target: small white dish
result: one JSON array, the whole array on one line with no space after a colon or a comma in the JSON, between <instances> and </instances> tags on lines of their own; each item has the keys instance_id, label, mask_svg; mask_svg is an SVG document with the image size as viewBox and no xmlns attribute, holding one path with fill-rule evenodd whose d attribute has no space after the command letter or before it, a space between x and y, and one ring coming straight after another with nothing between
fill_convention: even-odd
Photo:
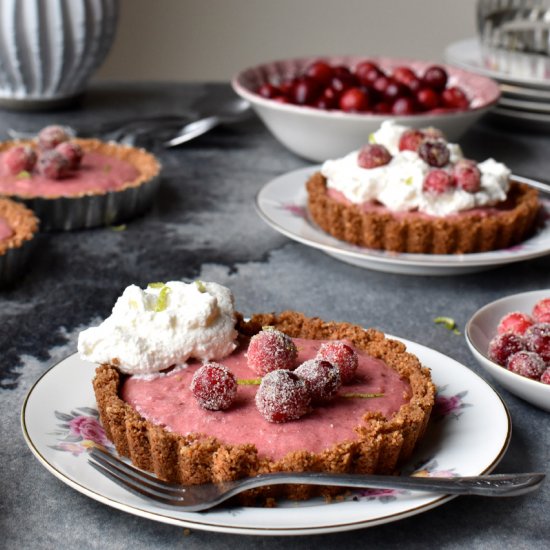
<instances>
[{"instance_id":1,"label":"small white dish","mask_svg":"<svg viewBox=\"0 0 550 550\"><path fill-rule=\"evenodd\" d=\"M511 393L550 413L550 386L534 380L524 377L512 372L492 361L486 356L490 340L496 335L498 323L503 316L511 312L518 311L530 313L534 305L541 299L550 297L550 289L514 294L513 295L491 302L476 312L467 323L465 333L466 342L477 361L499 384Z\"/></svg>"},{"instance_id":2,"label":"small white dish","mask_svg":"<svg viewBox=\"0 0 550 550\"><path fill-rule=\"evenodd\" d=\"M263 64L243 70L232 79L232 86L236 93L250 102L258 115L277 139L290 150L300 156L316 162L341 156L367 143L369 135L378 129L382 121L391 120L418 128L433 126L441 130L450 141L456 141L466 130L498 101L500 91L497 84L488 78L455 67L445 66L451 86L460 86L471 99L471 107L464 111L443 111L403 116L381 115L365 113L348 113L336 110L325 111L311 107L285 104L272 99L266 99L254 92L260 85L268 81L278 81L301 73L313 60L324 59L332 65L344 65L352 67L368 57L348 56L317 56L304 58L282 60ZM394 67L406 65L419 73L435 63L415 60L380 57L369 57L383 69L389 70Z\"/></svg>"},{"instance_id":3,"label":"small white dish","mask_svg":"<svg viewBox=\"0 0 550 550\"><path fill-rule=\"evenodd\" d=\"M412 275L453 275L477 272L546 255L550 253L550 222L546 222L544 227L535 235L522 243L511 248L481 253L449 255L397 253L363 248L338 240L321 230L310 218L307 211L307 195L305 183L313 173L319 170L321 166L312 166L293 171L280 176L263 186L256 197L256 209L262 219L274 229L286 236L307 246L320 249L339 260L364 268L393 273ZM517 181L529 182L531 180L514 176ZM550 213L550 205L544 206Z\"/></svg>"}]
</instances>

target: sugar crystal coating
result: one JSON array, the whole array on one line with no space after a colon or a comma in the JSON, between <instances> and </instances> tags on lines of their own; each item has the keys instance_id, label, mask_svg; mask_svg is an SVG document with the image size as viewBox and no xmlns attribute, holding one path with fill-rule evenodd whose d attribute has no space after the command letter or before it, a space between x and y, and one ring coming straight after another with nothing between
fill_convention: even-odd
<instances>
[{"instance_id":1,"label":"sugar crystal coating","mask_svg":"<svg viewBox=\"0 0 550 550\"><path fill-rule=\"evenodd\" d=\"M533 319L527 314L520 312L512 312L502 317L497 327L497 333L502 334L506 332L511 332L522 336L529 327L533 325Z\"/></svg>"},{"instance_id":2,"label":"sugar crystal coating","mask_svg":"<svg viewBox=\"0 0 550 550\"><path fill-rule=\"evenodd\" d=\"M520 351L508 357L507 367L510 371L525 377L535 380L539 380L546 368L545 363L541 356L536 353L528 351Z\"/></svg>"},{"instance_id":3,"label":"sugar crystal coating","mask_svg":"<svg viewBox=\"0 0 550 550\"><path fill-rule=\"evenodd\" d=\"M217 363L211 362L206 363L197 370L193 377L191 384L191 391L201 407L213 411L224 410L230 407L233 402L236 395L238 386L236 377L226 366Z\"/></svg>"},{"instance_id":4,"label":"sugar crystal coating","mask_svg":"<svg viewBox=\"0 0 550 550\"><path fill-rule=\"evenodd\" d=\"M361 168L370 169L385 165L391 161L392 157L389 151L384 145L376 144L367 144L359 151L357 160L358 164Z\"/></svg>"},{"instance_id":5,"label":"sugar crystal coating","mask_svg":"<svg viewBox=\"0 0 550 550\"><path fill-rule=\"evenodd\" d=\"M353 381L358 365L358 356L355 350L343 341L335 341L331 342L327 342L321 345L317 354L316 358L325 360L339 368L341 380L343 384L349 384Z\"/></svg>"},{"instance_id":6,"label":"sugar crystal coating","mask_svg":"<svg viewBox=\"0 0 550 550\"><path fill-rule=\"evenodd\" d=\"M425 140L420 145L418 151L419 156L428 164L435 167L443 167L450 161L450 153L445 142L442 140Z\"/></svg>"},{"instance_id":7,"label":"sugar crystal coating","mask_svg":"<svg viewBox=\"0 0 550 550\"><path fill-rule=\"evenodd\" d=\"M62 154L67 160L69 164L69 169L74 170L80 166L84 153L80 145L73 141L65 141L56 146L55 150Z\"/></svg>"},{"instance_id":8,"label":"sugar crystal coating","mask_svg":"<svg viewBox=\"0 0 550 550\"><path fill-rule=\"evenodd\" d=\"M3 156L3 161L11 174L16 175L24 171L31 172L35 165L37 157L36 153L32 147L28 146L17 146L9 149Z\"/></svg>"},{"instance_id":9,"label":"sugar crystal coating","mask_svg":"<svg viewBox=\"0 0 550 550\"><path fill-rule=\"evenodd\" d=\"M508 332L496 335L489 343L488 356L491 360L502 366L505 366L508 358L515 353L524 350L526 346L525 342L522 337L511 332Z\"/></svg>"},{"instance_id":10,"label":"sugar crystal coating","mask_svg":"<svg viewBox=\"0 0 550 550\"><path fill-rule=\"evenodd\" d=\"M296 366L297 350L295 345L291 338L282 332L274 329L268 329L260 332L251 338L247 352L247 362L249 367L261 377L272 371L280 369L293 370Z\"/></svg>"},{"instance_id":11,"label":"sugar crystal coating","mask_svg":"<svg viewBox=\"0 0 550 550\"><path fill-rule=\"evenodd\" d=\"M536 323L527 329L524 335L526 346L528 350L539 354L546 363L550 365L550 323Z\"/></svg>"},{"instance_id":12,"label":"sugar crystal coating","mask_svg":"<svg viewBox=\"0 0 550 550\"><path fill-rule=\"evenodd\" d=\"M311 359L301 364L294 372L305 381L311 396L313 403L324 403L333 400L342 384L340 372L339 368L328 361L317 359Z\"/></svg>"},{"instance_id":13,"label":"sugar crystal coating","mask_svg":"<svg viewBox=\"0 0 550 550\"><path fill-rule=\"evenodd\" d=\"M550 367L548 367L543 373L541 376L540 381L542 383L550 385Z\"/></svg>"},{"instance_id":14,"label":"sugar crystal coating","mask_svg":"<svg viewBox=\"0 0 550 550\"><path fill-rule=\"evenodd\" d=\"M49 150L54 148L61 143L70 139L70 136L66 130L62 126L56 125L51 125L43 128L38 134L38 139L39 147L44 150Z\"/></svg>"},{"instance_id":15,"label":"sugar crystal coating","mask_svg":"<svg viewBox=\"0 0 550 550\"><path fill-rule=\"evenodd\" d=\"M48 150L41 154L37 163L37 170L42 176L53 179L59 179L66 175L69 169L69 163L65 156L55 150Z\"/></svg>"},{"instance_id":16,"label":"sugar crystal coating","mask_svg":"<svg viewBox=\"0 0 550 550\"><path fill-rule=\"evenodd\" d=\"M536 322L540 323L542 322L546 323L550 322L550 298L545 298L538 301L533 308L532 315Z\"/></svg>"}]
</instances>

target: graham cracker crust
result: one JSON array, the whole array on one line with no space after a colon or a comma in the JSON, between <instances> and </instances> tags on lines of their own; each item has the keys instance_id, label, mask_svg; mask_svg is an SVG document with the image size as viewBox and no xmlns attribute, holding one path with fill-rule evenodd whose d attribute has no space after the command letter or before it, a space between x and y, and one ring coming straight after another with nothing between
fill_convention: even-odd
<instances>
[{"instance_id":1,"label":"graham cracker crust","mask_svg":"<svg viewBox=\"0 0 550 550\"><path fill-rule=\"evenodd\" d=\"M20 203L11 200L6 198L0 198L0 218L5 219L13 231L14 234L8 238L0 241L0 255L4 254L7 250L21 247L25 242L30 241L38 230L39 222L33 212Z\"/></svg>"}]
</instances>

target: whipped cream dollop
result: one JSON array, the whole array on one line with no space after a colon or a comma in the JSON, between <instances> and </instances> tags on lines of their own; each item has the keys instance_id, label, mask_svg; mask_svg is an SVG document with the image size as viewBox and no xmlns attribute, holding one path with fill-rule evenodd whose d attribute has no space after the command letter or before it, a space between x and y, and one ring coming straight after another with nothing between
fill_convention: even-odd
<instances>
[{"instance_id":1,"label":"whipped cream dollop","mask_svg":"<svg viewBox=\"0 0 550 550\"><path fill-rule=\"evenodd\" d=\"M83 359L97 363L115 364L121 372L129 374L147 374L157 372L174 365L180 365L191 358L203 360L218 360L230 354L236 347L236 339L234 299L230 289L216 283L208 282L188 283L174 281L165 283L153 283L143 290L134 284L126 288L113 307L112 314L98 326L84 330L79 334L78 351Z\"/></svg>"},{"instance_id":2,"label":"whipped cream dollop","mask_svg":"<svg viewBox=\"0 0 550 550\"><path fill-rule=\"evenodd\" d=\"M370 141L385 146L393 157L387 165L366 169L358 165L359 150L352 152L340 159L326 161L320 171L327 181L327 187L340 192L351 202L360 204L371 201L377 201L393 211L419 211L434 216L444 216L479 207L485 207L494 205L505 200L509 188L510 170L503 164L490 159L477 164L481 174L481 185L477 192L471 193L457 187L438 195L422 191L424 178L432 168L414 151L399 151L399 141L402 135L409 127L396 124L392 121L384 121L378 131L372 134ZM442 169L450 168L464 156L458 144L446 143L450 156L449 164Z\"/></svg>"}]
</instances>

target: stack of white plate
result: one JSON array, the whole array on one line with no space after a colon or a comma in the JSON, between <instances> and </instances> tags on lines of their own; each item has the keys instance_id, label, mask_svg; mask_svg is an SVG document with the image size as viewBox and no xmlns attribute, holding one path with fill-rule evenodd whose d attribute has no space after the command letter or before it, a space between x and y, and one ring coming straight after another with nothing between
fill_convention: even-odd
<instances>
[{"instance_id":1,"label":"stack of white plate","mask_svg":"<svg viewBox=\"0 0 550 550\"><path fill-rule=\"evenodd\" d=\"M495 115L513 121L521 122L530 126L546 130L550 129L550 56L509 51L501 49L490 48L483 46L477 38L470 38L453 43L445 49L445 60L449 63L470 71L492 78L499 83L502 95L498 103L491 112Z\"/></svg>"}]
</instances>

